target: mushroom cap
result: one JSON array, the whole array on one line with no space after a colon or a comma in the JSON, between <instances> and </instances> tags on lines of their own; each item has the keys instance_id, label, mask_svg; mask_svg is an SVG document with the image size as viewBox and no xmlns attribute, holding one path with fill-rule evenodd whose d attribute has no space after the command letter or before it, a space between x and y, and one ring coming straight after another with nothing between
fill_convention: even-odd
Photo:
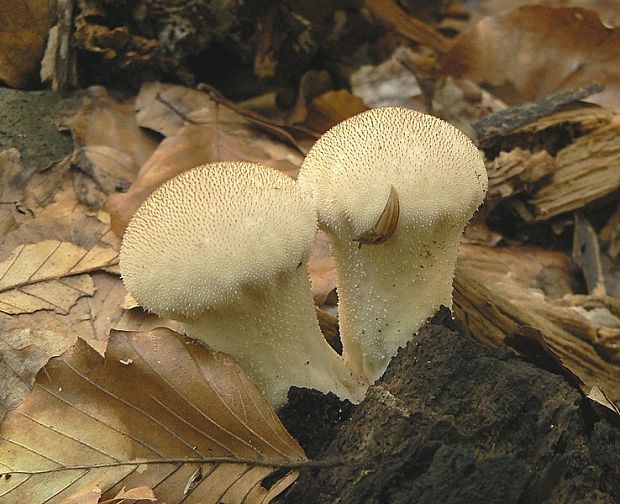
<instances>
[{"instance_id":1,"label":"mushroom cap","mask_svg":"<svg viewBox=\"0 0 620 504\"><path fill-rule=\"evenodd\" d=\"M162 316L179 319L194 319L207 310L215 309L232 302L245 292L257 292L289 271L294 271L307 260L317 229L315 210L293 180L279 171L256 164L243 162L205 164L185 172L163 184L147 198L132 218L123 237L120 256L121 275L128 290L143 307Z\"/></svg>"},{"instance_id":2,"label":"mushroom cap","mask_svg":"<svg viewBox=\"0 0 620 504\"><path fill-rule=\"evenodd\" d=\"M452 125L435 117L404 108L387 107L372 109L352 117L336 125L324 134L311 148L302 165L298 182L313 198L319 213L319 222L329 230L341 234L345 225L352 236L360 236L372 229L380 218L393 191L397 194L400 207L400 222L416 222L420 226L440 221L449 227L464 226L482 201L487 187L487 175L482 156L469 138Z\"/></svg>"}]
</instances>

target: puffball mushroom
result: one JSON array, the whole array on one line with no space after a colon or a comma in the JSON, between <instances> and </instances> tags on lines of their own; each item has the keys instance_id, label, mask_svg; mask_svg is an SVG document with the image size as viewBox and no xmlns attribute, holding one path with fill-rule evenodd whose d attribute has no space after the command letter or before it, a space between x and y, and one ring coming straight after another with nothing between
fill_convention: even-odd
<instances>
[{"instance_id":1,"label":"puffball mushroom","mask_svg":"<svg viewBox=\"0 0 620 504\"><path fill-rule=\"evenodd\" d=\"M313 146L304 161L297 182L312 198L318 211L319 226L328 234L336 264L340 325L345 360L350 367L373 382L383 374L391 358L441 305L451 307L452 282L458 247L464 227L483 200L488 183L484 162L478 150L468 138L453 126L437 118L407 109L388 107L369 110L339 123L322 136Z\"/></svg>"},{"instance_id":2,"label":"puffball mushroom","mask_svg":"<svg viewBox=\"0 0 620 504\"><path fill-rule=\"evenodd\" d=\"M123 280L128 290L141 306L161 316L182 322L188 335L236 358L275 406L284 404L290 386L314 388L356 402L361 400L368 386L357 379L322 336L316 316L306 267L317 229L316 212L293 180L281 172L251 163L235 162L207 164L187 171L163 184L143 203L131 220L123 238L120 256L120 267Z\"/></svg>"}]
</instances>

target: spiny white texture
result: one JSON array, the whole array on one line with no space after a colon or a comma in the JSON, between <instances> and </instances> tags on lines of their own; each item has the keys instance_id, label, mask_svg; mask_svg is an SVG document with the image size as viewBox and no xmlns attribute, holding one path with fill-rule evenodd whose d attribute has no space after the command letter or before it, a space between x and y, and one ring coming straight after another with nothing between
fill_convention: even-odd
<instances>
[{"instance_id":1,"label":"spiny white texture","mask_svg":"<svg viewBox=\"0 0 620 504\"><path fill-rule=\"evenodd\" d=\"M336 125L318 140L307 155L298 178L299 185L311 195L318 210L320 227L326 231L331 241L336 262L341 336L343 341L345 359L353 368L373 381L382 375L391 358L441 305L451 306L452 281L458 246L464 227L482 201L487 187L487 176L482 157L472 142L461 132L449 124L432 116L401 108L379 108L362 113ZM394 235L381 244L358 246L354 239L372 229L384 210L392 186L400 203L400 215Z\"/></svg>"},{"instance_id":2,"label":"spiny white texture","mask_svg":"<svg viewBox=\"0 0 620 504\"><path fill-rule=\"evenodd\" d=\"M322 337L316 317L306 265L317 227L316 214L310 202L292 179L277 171L249 163L215 163L190 170L164 184L146 200L131 220L123 239L120 262L123 279L129 291L142 306L160 315L183 321L188 336L205 341L213 349L233 355L258 384L275 407L284 404L290 386L309 387L359 403L368 385L355 376Z\"/></svg>"},{"instance_id":3,"label":"spiny white texture","mask_svg":"<svg viewBox=\"0 0 620 504\"><path fill-rule=\"evenodd\" d=\"M357 403L363 399L368 384L359 379L346 367L342 358L330 347L321 334L316 317L309 279L304 266L284 277L280 277L251 297L242 296L226 310L210 311L203 314L202 318L184 323L187 335L204 341L213 348L233 355L264 392L272 404L277 407L286 402L290 386L313 388L325 393L332 392L341 398Z\"/></svg>"},{"instance_id":4,"label":"spiny white texture","mask_svg":"<svg viewBox=\"0 0 620 504\"><path fill-rule=\"evenodd\" d=\"M174 318L194 318L206 310L225 306L238 298L241 292L254 287L259 290L279 274L297 269L301 262L306 262L316 231L316 214L307 200L290 177L276 170L249 163L238 162L209 164L192 169L168 181L151 194L132 218L123 237L120 260L121 273L128 290L142 306L162 316Z\"/></svg>"}]
</instances>

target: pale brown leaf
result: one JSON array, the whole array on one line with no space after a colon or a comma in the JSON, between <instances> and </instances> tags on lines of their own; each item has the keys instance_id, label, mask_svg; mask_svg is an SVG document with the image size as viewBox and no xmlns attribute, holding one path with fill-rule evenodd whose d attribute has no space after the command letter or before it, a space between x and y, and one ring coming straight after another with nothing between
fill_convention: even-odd
<instances>
[{"instance_id":1,"label":"pale brown leaf","mask_svg":"<svg viewBox=\"0 0 620 504\"><path fill-rule=\"evenodd\" d=\"M94 287L90 276L80 274L99 270L116 263L118 252L110 247L95 246L89 249L79 247L72 243L55 240L47 240L40 242L18 246L9 257L0 263L0 311L11 314L30 313L39 310L52 310L65 315L80 297L94 295Z\"/></svg>"},{"instance_id":2,"label":"pale brown leaf","mask_svg":"<svg viewBox=\"0 0 620 504\"><path fill-rule=\"evenodd\" d=\"M226 107L221 107L211 99L208 93L184 86L164 84L160 82L149 82L143 84L136 99L136 120L141 127L151 129L167 137L174 135L180 128L190 123L189 115L193 112L204 109L203 115L217 116L220 125L246 125L246 120Z\"/></svg>"},{"instance_id":3,"label":"pale brown leaf","mask_svg":"<svg viewBox=\"0 0 620 504\"><path fill-rule=\"evenodd\" d=\"M279 467L301 467L307 462L301 448L286 431L262 394L230 357L212 352L201 344L164 328L145 333L115 333L109 343L105 360L81 341L60 357L51 360L39 374L32 394L15 410L9 413L0 427L0 471L12 474L0 478L0 502L57 503L94 481L103 491L103 499L113 498L123 487L149 486L159 501L171 503L188 502L267 503L295 480L294 471L278 479L275 484L262 486L264 479Z\"/></svg>"},{"instance_id":4,"label":"pale brown leaf","mask_svg":"<svg viewBox=\"0 0 620 504\"><path fill-rule=\"evenodd\" d=\"M46 0L24 0L15 2L3 2L0 18L0 80L13 87L21 88L37 81L38 68L45 49L46 39L54 17L57 2Z\"/></svg>"},{"instance_id":5,"label":"pale brown leaf","mask_svg":"<svg viewBox=\"0 0 620 504\"><path fill-rule=\"evenodd\" d=\"M592 10L598 13L604 23L608 26L616 26L620 25L620 11L616 0L538 0L534 2L531 0L484 0L480 4L474 15L494 15L510 11L522 6L535 4L552 6L556 5L580 7Z\"/></svg>"},{"instance_id":6,"label":"pale brown leaf","mask_svg":"<svg viewBox=\"0 0 620 504\"><path fill-rule=\"evenodd\" d=\"M60 126L71 131L76 146L71 163L92 179L100 190L107 194L129 187L143 164L152 154L157 144L156 140L139 127L134 114L134 105L132 101L120 102L109 95L104 87L94 86L76 94L74 98L67 102L58 120Z\"/></svg>"},{"instance_id":7,"label":"pale brown leaf","mask_svg":"<svg viewBox=\"0 0 620 504\"><path fill-rule=\"evenodd\" d=\"M98 486L90 484L92 485L88 485L88 489L81 490L69 496L63 501L62 500L62 504L97 504L100 502L101 494L101 490Z\"/></svg>"},{"instance_id":8,"label":"pale brown leaf","mask_svg":"<svg viewBox=\"0 0 620 504\"><path fill-rule=\"evenodd\" d=\"M21 320L17 317L0 314L0 368L0 420L10 410L15 408L30 392L36 375L51 357L60 355L76 341L77 336L67 331L55 331L52 324L41 323L41 318L32 327L21 324Z\"/></svg>"},{"instance_id":9,"label":"pale brown leaf","mask_svg":"<svg viewBox=\"0 0 620 504\"><path fill-rule=\"evenodd\" d=\"M620 28L611 29L604 26L595 12L575 7L552 7L540 5L531 5L492 17L485 18L476 24L472 31L461 36L442 62L443 72L459 78L466 78L492 86L495 94L510 104L520 103L549 95L560 90L565 90L596 82L604 85L606 90L588 100L614 108L620 107L620 69L616 63L620 57Z\"/></svg>"},{"instance_id":10,"label":"pale brown leaf","mask_svg":"<svg viewBox=\"0 0 620 504\"><path fill-rule=\"evenodd\" d=\"M328 296L336 288L336 277L335 264L327 238L324 232L318 231L317 235L310 259L308 268L312 286L312 292L315 303L320 306L324 303Z\"/></svg>"}]
</instances>

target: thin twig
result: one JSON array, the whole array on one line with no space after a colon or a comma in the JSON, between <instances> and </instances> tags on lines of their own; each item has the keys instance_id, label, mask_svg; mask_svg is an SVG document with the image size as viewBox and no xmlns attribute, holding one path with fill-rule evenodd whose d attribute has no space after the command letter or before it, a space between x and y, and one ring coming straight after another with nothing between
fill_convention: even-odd
<instances>
[{"instance_id":1,"label":"thin twig","mask_svg":"<svg viewBox=\"0 0 620 504\"><path fill-rule=\"evenodd\" d=\"M223 457L213 457L209 458L171 458L125 461L95 464L89 464L69 466L62 466L53 468L36 470L13 470L0 473L0 477L8 477L19 474L30 475L46 474L64 471L79 470L87 470L101 468L162 464L216 464L225 463L250 465L267 467L293 469L316 468L332 468L344 465L344 461L340 459L278 461L247 458Z\"/></svg>"},{"instance_id":2,"label":"thin twig","mask_svg":"<svg viewBox=\"0 0 620 504\"><path fill-rule=\"evenodd\" d=\"M193 125L200 125L200 122L194 120L190 118L171 103L169 101L162 97L160 93L156 93L155 100L159 102L168 108L173 112L179 116L183 121Z\"/></svg>"}]
</instances>

